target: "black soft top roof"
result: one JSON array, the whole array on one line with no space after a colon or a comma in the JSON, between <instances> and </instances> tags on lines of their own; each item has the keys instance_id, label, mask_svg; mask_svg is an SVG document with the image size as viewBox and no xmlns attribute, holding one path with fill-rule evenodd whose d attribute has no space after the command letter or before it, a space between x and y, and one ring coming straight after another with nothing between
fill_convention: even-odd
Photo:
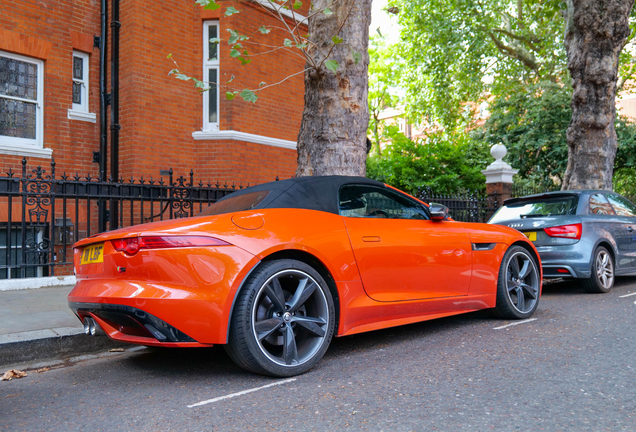
<instances>
[{"instance_id":1,"label":"black soft top roof","mask_svg":"<svg viewBox=\"0 0 636 432\"><path fill-rule=\"evenodd\" d=\"M302 177L266 183L241 190L228 195L220 200L218 202L249 193L261 191L271 191L254 209L277 208L290 208L316 210L339 214L339 205L338 192L341 186L348 184L359 184L376 186L386 188L385 184L378 181L362 177L346 176L315 176L311 177Z\"/></svg>"}]
</instances>

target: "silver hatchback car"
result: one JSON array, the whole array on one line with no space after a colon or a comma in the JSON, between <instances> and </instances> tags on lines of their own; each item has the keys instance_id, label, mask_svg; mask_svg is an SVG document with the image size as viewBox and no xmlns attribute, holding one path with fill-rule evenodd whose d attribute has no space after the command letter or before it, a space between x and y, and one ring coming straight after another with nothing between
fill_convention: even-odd
<instances>
[{"instance_id":1,"label":"silver hatchback car","mask_svg":"<svg viewBox=\"0 0 636 432\"><path fill-rule=\"evenodd\" d=\"M504 205L490 218L489 223L504 225L517 229L526 235L534 244L540 255L544 278L580 278L588 291L602 293L609 292L614 284L615 276L636 275L636 206L626 198L613 192L598 190L574 190L547 193L505 200Z\"/></svg>"}]
</instances>

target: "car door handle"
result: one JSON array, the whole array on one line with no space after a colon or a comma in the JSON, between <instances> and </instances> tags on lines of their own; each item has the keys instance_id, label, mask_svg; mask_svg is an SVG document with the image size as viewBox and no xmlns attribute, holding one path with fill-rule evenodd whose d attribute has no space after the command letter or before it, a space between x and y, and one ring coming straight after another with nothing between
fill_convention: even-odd
<instances>
[{"instance_id":1,"label":"car door handle","mask_svg":"<svg viewBox=\"0 0 636 432\"><path fill-rule=\"evenodd\" d=\"M378 236L363 236L362 239L365 242L380 242L381 240L382 239Z\"/></svg>"}]
</instances>

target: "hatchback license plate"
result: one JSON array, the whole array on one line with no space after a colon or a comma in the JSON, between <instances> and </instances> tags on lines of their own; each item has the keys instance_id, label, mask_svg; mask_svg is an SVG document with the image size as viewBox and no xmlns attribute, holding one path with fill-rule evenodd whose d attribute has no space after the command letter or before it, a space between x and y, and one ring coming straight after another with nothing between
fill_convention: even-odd
<instances>
[{"instance_id":1,"label":"hatchback license plate","mask_svg":"<svg viewBox=\"0 0 636 432\"><path fill-rule=\"evenodd\" d=\"M535 232L524 232L526 233L522 233L531 241L536 241L537 237L537 233Z\"/></svg>"},{"instance_id":2,"label":"hatchback license plate","mask_svg":"<svg viewBox=\"0 0 636 432\"><path fill-rule=\"evenodd\" d=\"M103 249L104 243L98 243L100 244L95 244L82 249L82 252L80 264L82 265L86 264L101 263L103 262Z\"/></svg>"}]
</instances>

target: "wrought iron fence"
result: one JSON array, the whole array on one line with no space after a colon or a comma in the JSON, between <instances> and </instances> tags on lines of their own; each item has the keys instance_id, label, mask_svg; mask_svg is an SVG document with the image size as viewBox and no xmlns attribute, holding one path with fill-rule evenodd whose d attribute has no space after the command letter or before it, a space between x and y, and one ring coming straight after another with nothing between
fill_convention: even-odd
<instances>
[{"instance_id":1,"label":"wrought iron fence","mask_svg":"<svg viewBox=\"0 0 636 432\"><path fill-rule=\"evenodd\" d=\"M421 190L418 195L421 200L429 204L438 203L448 207L450 217L457 221L466 222L480 222L485 223L501 205L501 198L495 193L493 196L489 197L476 192L468 192L464 194L452 194L448 195L442 194L435 194L428 190Z\"/></svg>"},{"instance_id":2,"label":"wrought iron fence","mask_svg":"<svg viewBox=\"0 0 636 432\"><path fill-rule=\"evenodd\" d=\"M72 243L99 232L98 216L102 207L105 230L152 221L193 216L217 200L237 189L242 189L243 185L195 182L193 170L186 176L174 177L171 168L168 180L123 179L104 181L89 176L56 176L54 159L47 170L41 167L28 168L26 157L22 162L21 174L17 175L11 170L5 175L0 175L0 279L48 276L72 274Z\"/></svg>"}]
</instances>

